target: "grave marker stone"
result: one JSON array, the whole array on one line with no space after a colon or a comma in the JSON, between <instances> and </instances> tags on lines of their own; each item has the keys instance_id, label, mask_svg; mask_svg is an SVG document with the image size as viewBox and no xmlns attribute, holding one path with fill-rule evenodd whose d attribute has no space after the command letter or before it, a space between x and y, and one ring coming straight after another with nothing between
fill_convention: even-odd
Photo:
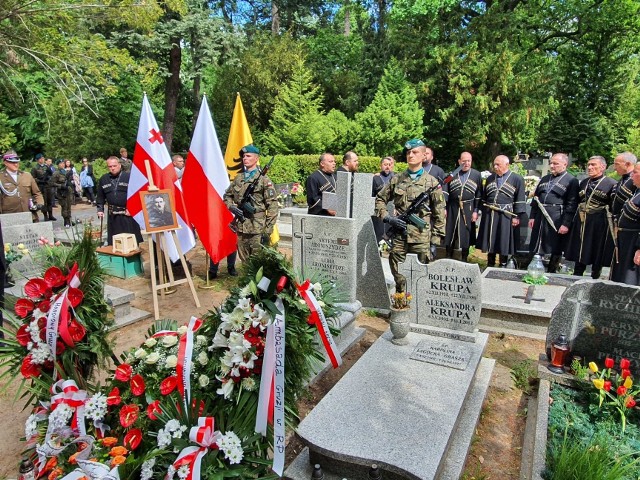
<instances>
[{"instance_id":1,"label":"grave marker stone","mask_svg":"<svg viewBox=\"0 0 640 480\"><path fill-rule=\"evenodd\" d=\"M612 357L618 364L621 358L628 358L631 363L631 370L634 376L640 376L640 303L640 288L607 281L581 280L569 287L563 294L559 303L553 311L546 338L547 356L550 356L551 343L561 334L567 335L572 355L582 357L584 362L594 361L601 367L607 356Z\"/></svg>"},{"instance_id":2,"label":"grave marker stone","mask_svg":"<svg viewBox=\"0 0 640 480\"><path fill-rule=\"evenodd\" d=\"M14 245L24 244L31 254L43 247L37 241L42 237L46 237L52 244L54 239L53 226L51 222L32 223L29 217L29 223L25 224L17 224L6 226L2 225L3 238L6 243L10 243ZM31 256L27 255L21 259L12 263L10 268L15 272L28 276L39 271L39 267L34 264Z\"/></svg>"},{"instance_id":3,"label":"grave marker stone","mask_svg":"<svg viewBox=\"0 0 640 480\"><path fill-rule=\"evenodd\" d=\"M332 210L336 212L336 217L346 218L350 218L352 207L351 203L352 201L352 174L348 172L337 171L336 192L323 192L322 197L322 207L328 210Z\"/></svg>"},{"instance_id":4,"label":"grave marker stone","mask_svg":"<svg viewBox=\"0 0 640 480\"><path fill-rule=\"evenodd\" d=\"M32 214L29 212L21 212L17 213L12 213L0 214L0 223L3 228L16 225L26 225L32 223Z\"/></svg>"},{"instance_id":5,"label":"grave marker stone","mask_svg":"<svg viewBox=\"0 0 640 480\"><path fill-rule=\"evenodd\" d=\"M444 339L439 341L429 340L420 341L411 354L410 358L416 360L430 363L460 370L465 370L469 363L472 352L468 346L451 340Z\"/></svg>"}]
</instances>

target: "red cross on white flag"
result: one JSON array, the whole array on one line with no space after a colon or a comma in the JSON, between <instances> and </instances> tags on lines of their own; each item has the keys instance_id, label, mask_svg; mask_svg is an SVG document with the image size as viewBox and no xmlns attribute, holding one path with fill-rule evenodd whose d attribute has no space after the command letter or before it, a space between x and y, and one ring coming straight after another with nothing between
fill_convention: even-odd
<instances>
[{"instance_id":1,"label":"red cross on white flag","mask_svg":"<svg viewBox=\"0 0 640 480\"><path fill-rule=\"evenodd\" d=\"M176 231L182 252L185 253L195 246L195 239L189 223L180 185L168 151L165 144L145 93L143 101L128 190L127 208L143 230L145 225L139 192L147 190L149 184L146 173L145 160L148 160L155 185L161 189L170 189L174 190L175 206L178 222L181 228ZM172 237L169 233L164 233L171 260L175 262L179 258Z\"/></svg>"}]
</instances>

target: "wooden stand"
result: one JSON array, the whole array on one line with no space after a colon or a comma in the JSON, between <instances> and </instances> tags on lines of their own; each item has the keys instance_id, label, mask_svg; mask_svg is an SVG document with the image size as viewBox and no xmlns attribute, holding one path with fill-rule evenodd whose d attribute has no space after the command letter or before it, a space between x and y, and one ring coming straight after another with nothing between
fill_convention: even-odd
<instances>
[{"instance_id":1,"label":"wooden stand","mask_svg":"<svg viewBox=\"0 0 640 480\"><path fill-rule=\"evenodd\" d=\"M192 293L196 307L200 308L200 303L194 285L192 278L178 240L175 229L162 232L152 232L157 234L156 239L157 243L153 242L152 234L143 230L142 233L148 235L150 265L151 271L152 291L155 320L159 320L158 291L164 301L165 289L186 283L188 283ZM171 234L185 273L185 278L178 280L174 279L171 263L168 253L165 236L167 232ZM168 277L168 282L165 282L164 273L164 266L165 262L167 266ZM158 278L156 278L156 265Z\"/></svg>"}]
</instances>

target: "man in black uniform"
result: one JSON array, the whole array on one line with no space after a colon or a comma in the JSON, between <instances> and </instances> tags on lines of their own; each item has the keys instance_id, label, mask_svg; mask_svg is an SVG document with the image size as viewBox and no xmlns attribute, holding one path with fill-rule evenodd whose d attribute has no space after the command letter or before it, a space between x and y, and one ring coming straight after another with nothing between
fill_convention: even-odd
<instances>
[{"instance_id":1,"label":"man in black uniform","mask_svg":"<svg viewBox=\"0 0 640 480\"><path fill-rule=\"evenodd\" d=\"M52 190L49 185L52 176L52 172L49 167L45 163L45 157L40 153L36 155L37 164L34 167L31 172L32 177L35 179L39 189L43 196L44 202L42 209L43 216L45 221L51 220L52 221L56 220L52 215Z\"/></svg>"},{"instance_id":2,"label":"man in black uniform","mask_svg":"<svg viewBox=\"0 0 640 480\"><path fill-rule=\"evenodd\" d=\"M448 258L453 258L454 248L461 248L461 261L467 262L470 246L476 239L476 225L482 192L482 180L480 172L471 168L472 162L472 155L468 152L463 152L460 156L458 163L463 169L447 184L443 188L447 204L446 209L447 220L446 227L445 245Z\"/></svg>"},{"instance_id":3,"label":"man in black uniform","mask_svg":"<svg viewBox=\"0 0 640 480\"><path fill-rule=\"evenodd\" d=\"M551 158L549 164L550 173L542 178L536 188L531 206L531 212L528 227L532 230L529 250L531 254L551 254L547 272L555 273L565 248L570 226L577 208L579 183L575 177L567 172L569 157L563 153L556 153Z\"/></svg>"},{"instance_id":4,"label":"man in black uniform","mask_svg":"<svg viewBox=\"0 0 640 480\"><path fill-rule=\"evenodd\" d=\"M433 149L429 147L426 147L424 159L422 165L425 172L430 175L443 182L445 177L445 173L443 169L437 165L433 163L434 157Z\"/></svg>"},{"instance_id":5,"label":"man in black uniform","mask_svg":"<svg viewBox=\"0 0 640 480\"><path fill-rule=\"evenodd\" d=\"M487 179L482 198L483 203L482 216L478 237L477 247L488 254L488 267L496 267L496 255L499 254L500 266L506 266L509 255L513 255L516 250L514 231L520 224L520 217L525 211L525 200L524 181L522 177L509 170L509 158L504 155L498 155L493 162L494 172Z\"/></svg>"},{"instance_id":6,"label":"man in black uniform","mask_svg":"<svg viewBox=\"0 0 640 480\"><path fill-rule=\"evenodd\" d=\"M376 197L379 192L388 184L395 174L394 171L394 161L393 157L384 157L380 163L380 172L373 177L372 186L372 196ZM372 216L372 220L376 237L378 244L383 239L384 235L388 228L384 223L383 220L376 216Z\"/></svg>"},{"instance_id":7,"label":"man in black uniform","mask_svg":"<svg viewBox=\"0 0 640 480\"><path fill-rule=\"evenodd\" d=\"M570 236L566 254L567 259L575 262L574 275L582 276L588 265L592 265L592 278L599 279L602 267L605 233L609 227L607 216L607 209L612 197L612 193L616 183L613 179L604 175L607 166L606 161L602 156L592 156L587 163L587 170L588 178L580 182L578 197L579 201L577 213L574 217L570 232Z\"/></svg>"},{"instance_id":8,"label":"man in black uniform","mask_svg":"<svg viewBox=\"0 0 640 480\"><path fill-rule=\"evenodd\" d=\"M311 174L308 178L305 185L307 194L308 214L328 216L335 216L335 211L322 208L322 196L323 192L335 193L336 187L336 176L335 172L336 164L334 156L330 153L324 153L320 156L319 163L319 169Z\"/></svg>"},{"instance_id":9,"label":"man in black uniform","mask_svg":"<svg viewBox=\"0 0 640 480\"><path fill-rule=\"evenodd\" d=\"M130 233L135 234L138 243L143 241L139 226L136 221L132 218L126 208L127 200L127 192L130 174L124 171L117 157L112 156L107 159L107 165L109 172L102 176L98 182L97 201L97 214L101 219L104 215L104 207L106 202L108 204L107 231L107 243L111 246L113 235L124 233Z\"/></svg>"}]
</instances>

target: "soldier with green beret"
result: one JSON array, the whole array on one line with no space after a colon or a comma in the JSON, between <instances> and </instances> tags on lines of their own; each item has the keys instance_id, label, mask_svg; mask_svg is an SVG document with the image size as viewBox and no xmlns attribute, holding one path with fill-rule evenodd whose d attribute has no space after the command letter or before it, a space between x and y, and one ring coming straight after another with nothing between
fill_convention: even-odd
<instances>
[{"instance_id":1,"label":"soldier with green beret","mask_svg":"<svg viewBox=\"0 0 640 480\"><path fill-rule=\"evenodd\" d=\"M236 175L224 195L224 202L232 213L242 221L237 221L238 251L241 260L246 261L251 254L259 252L263 239L269 238L277 221L279 210L276 192L272 182L266 175L261 176L251 198L246 205L242 203L245 192L258 176L260 171L258 164L260 153L259 148L251 144L240 149L240 154L243 164L243 172Z\"/></svg>"},{"instance_id":2,"label":"soldier with green beret","mask_svg":"<svg viewBox=\"0 0 640 480\"><path fill-rule=\"evenodd\" d=\"M424 171L422 163L426 154L426 145L420 139L412 139L405 143L403 151L409 168L404 172L395 175L376 197L376 215L392 227L405 231L405 235L396 235L393 239L393 244L389 258L390 265L396 284L396 292L405 292L406 278L399 273L398 265L406 260L406 253L413 253L418 255L418 259L423 263L429 263L429 254L432 237L437 237L439 242L445 236L445 202L442 190L439 186L438 180ZM421 193L433 186L429 201L425 203L419 212L418 217L424 222L425 226L420 228L412 223L407 223L387 210L387 202L393 201L396 215L401 215Z\"/></svg>"}]
</instances>

